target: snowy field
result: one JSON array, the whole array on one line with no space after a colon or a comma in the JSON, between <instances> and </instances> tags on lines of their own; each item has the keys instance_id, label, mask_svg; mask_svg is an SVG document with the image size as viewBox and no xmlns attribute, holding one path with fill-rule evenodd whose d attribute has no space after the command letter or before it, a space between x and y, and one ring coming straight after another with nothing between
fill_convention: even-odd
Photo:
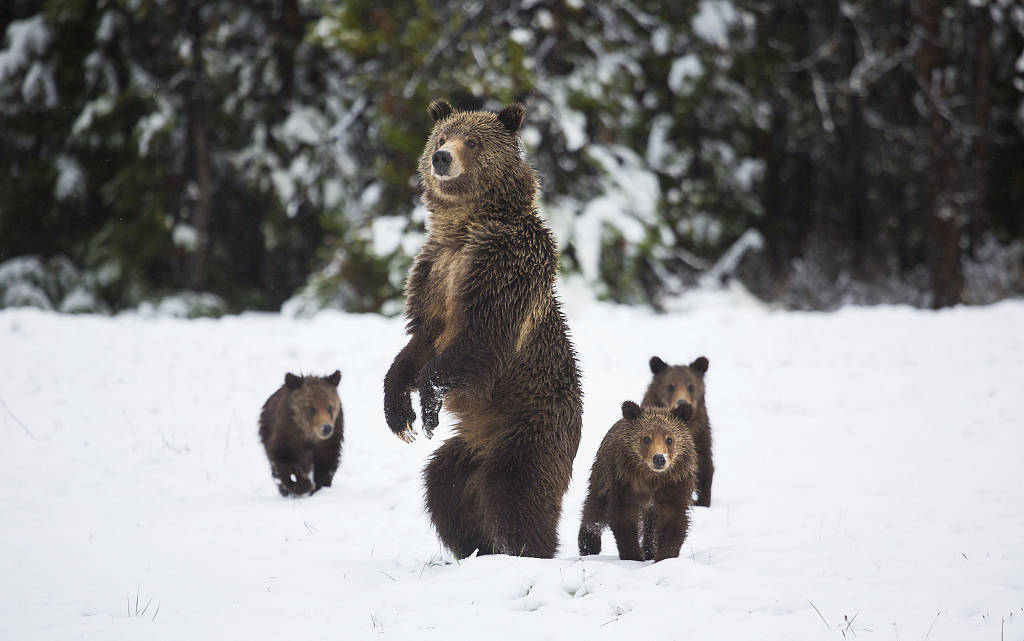
<instances>
[{"instance_id":1,"label":"snowy field","mask_svg":"<svg viewBox=\"0 0 1024 641\"><path fill-rule=\"evenodd\" d=\"M260 314L194 322L129 314L112 318L63 316L34 310L0 310L0 442L4 456L0 504L0 639L588 639L860 639L1021 641L1024 630L1024 301L930 313L901 307L849 308L831 314L773 312L736 296L706 294L682 300L669 315L573 301L567 307L584 377L584 433L561 523L561 549L555 560L484 557L455 562L441 550L424 513L419 475L425 459L449 430L407 446L388 432L382 416L382 377L404 340L401 319L324 312L308 320ZM619 562L610 532L605 534L603 555L580 559L575 546L579 512L595 450L626 398L639 401L649 379L647 359L654 354L676 363L709 356L708 403L716 442L714 504L696 509L680 558L657 563ZM257 412L288 371L325 374L340 367L347 440L335 485L307 499L287 500L279 497L257 436Z\"/></svg>"}]
</instances>

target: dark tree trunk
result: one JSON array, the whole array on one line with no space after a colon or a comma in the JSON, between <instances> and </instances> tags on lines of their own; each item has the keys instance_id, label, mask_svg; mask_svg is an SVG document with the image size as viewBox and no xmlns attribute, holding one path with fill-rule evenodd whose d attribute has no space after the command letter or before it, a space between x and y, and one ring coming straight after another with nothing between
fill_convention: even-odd
<instances>
[{"instance_id":1,"label":"dark tree trunk","mask_svg":"<svg viewBox=\"0 0 1024 641\"><path fill-rule=\"evenodd\" d=\"M934 0L919 0L914 20L924 33L924 40L916 58L919 85L922 89L928 123L929 149L928 194L925 202L928 234L927 245L927 260L933 298L933 307L938 308L954 305L962 301L963 281L961 262L959 218L955 202L953 184L955 178L953 145L949 129L950 125L940 110L947 93L947 77L941 47L940 21L944 3Z\"/></svg>"},{"instance_id":2,"label":"dark tree trunk","mask_svg":"<svg viewBox=\"0 0 1024 641\"><path fill-rule=\"evenodd\" d=\"M975 75L976 109L975 122L978 130L971 165L974 171L973 180L973 203L969 227L969 249L971 256L975 257L988 223L986 204L988 192L988 176L990 145L989 127L991 106L990 75L992 70L991 51L991 38L992 24L989 7L984 5L973 10L977 18L977 63Z\"/></svg>"},{"instance_id":3,"label":"dark tree trunk","mask_svg":"<svg viewBox=\"0 0 1024 641\"><path fill-rule=\"evenodd\" d=\"M273 39L274 62L276 74L281 83L277 94L269 97L270 103L266 112L266 128L270 136L269 144L278 145L273 136L276 127L288 117L295 94L295 76L296 52L303 37L304 26L297 0L279 0L272 9L264 14L268 31ZM272 306L277 300L276 290L279 275L277 265L277 252L267 246L266 238L261 236L263 240L261 251L261 281L264 303ZM267 195L260 199L257 211L262 210L261 218L269 223L277 213L278 204L273 196Z\"/></svg>"}]
</instances>

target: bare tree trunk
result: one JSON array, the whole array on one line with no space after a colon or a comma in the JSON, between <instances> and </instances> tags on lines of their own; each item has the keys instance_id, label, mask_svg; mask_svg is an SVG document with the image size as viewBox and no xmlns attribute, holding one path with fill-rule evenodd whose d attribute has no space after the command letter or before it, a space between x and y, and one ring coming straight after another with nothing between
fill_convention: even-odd
<instances>
[{"instance_id":1,"label":"bare tree trunk","mask_svg":"<svg viewBox=\"0 0 1024 641\"><path fill-rule=\"evenodd\" d=\"M973 158L971 164L974 170L973 183L974 196L969 229L969 249L971 256L975 257L988 221L987 216L986 203L988 192L988 176L990 145L989 127L991 104L990 79L991 69L991 38L992 24L989 6L983 5L974 10L978 20L977 44L978 54L975 80L976 116L975 121L979 132L975 141Z\"/></svg>"},{"instance_id":2,"label":"bare tree trunk","mask_svg":"<svg viewBox=\"0 0 1024 641\"><path fill-rule=\"evenodd\" d=\"M963 283L961 261L959 219L953 194L953 183L955 179L953 147L948 124L940 110L947 93L947 80L940 42L940 22L944 4L937 0L918 0L915 20L925 34L925 40L916 57L919 85L926 94L924 98L928 119L929 145L929 165L927 209L929 239L927 243L928 265L933 296L932 307L939 308L956 304L962 301Z\"/></svg>"}]
</instances>

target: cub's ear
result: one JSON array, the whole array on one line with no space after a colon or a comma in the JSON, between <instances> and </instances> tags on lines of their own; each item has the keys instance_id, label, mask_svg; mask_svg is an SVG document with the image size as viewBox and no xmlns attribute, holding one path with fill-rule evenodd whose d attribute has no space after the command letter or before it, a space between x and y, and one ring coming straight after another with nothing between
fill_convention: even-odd
<instances>
[{"instance_id":1,"label":"cub's ear","mask_svg":"<svg viewBox=\"0 0 1024 641\"><path fill-rule=\"evenodd\" d=\"M453 107L445 100L439 99L431 102L428 108L428 112L432 119L435 123L447 117L453 113Z\"/></svg>"},{"instance_id":2,"label":"cub's ear","mask_svg":"<svg viewBox=\"0 0 1024 641\"><path fill-rule=\"evenodd\" d=\"M706 373L708 369L709 365L709 361L705 356L700 356L689 365L690 369L695 371L702 375Z\"/></svg>"},{"instance_id":3,"label":"cub's ear","mask_svg":"<svg viewBox=\"0 0 1024 641\"><path fill-rule=\"evenodd\" d=\"M653 374L657 374L668 366L662 359L657 356L653 356L649 362L650 369Z\"/></svg>"},{"instance_id":4,"label":"cub's ear","mask_svg":"<svg viewBox=\"0 0 1024 641\"><path fill-rule=\"evenodd\" d=\"M333 386L337 387L341 379L341 375L340 370L336 370L333 374L325 378L325 381L329 383Z\"/></svg>"},{"instance_id":5,"label":"cub's ear","mask_svg":"<svg viewBox=\"0 0 1024 641\"><path fill-rule=\"evenodd\" d=\"M692 405L684 401L681 401L672 409L671 414L679 420L685 423L689 422L694 413L694 409Z\"/></svg>"},{"instance_id":6,"label":"cub's ear","mask_svg":"<svg viewBox=\"0 0 1024 641\"><path fill-rule=\"evenodd\" d=\"M641 409L634 401L625 401L622 405L622 413L624 419L631 420L636 419L641 414Z\"/></svg>"},{"instance_id":7,"label":"cub's ear","mask_svg":"<svg viewBox=\"0 0 1024 641\"><path fill-rule=\"evenodd\" d=\"M497 116L499 120L510 133L516 133L520 128L524 120L525 108L522 104L517 102L509 105L500 111Z\"/></svg>"},{"instance_id":8,"label":"cub's ear","mask_svg":"<svg viewBox=\"0 0 1024 641\"><path fill-rule=\"evenodd\" d=\"M302 386L302 378L295 375L291 373L286 373L285 379L285 383L288 388L293 389L297 389Z\"/></svg>"}]
</instances>

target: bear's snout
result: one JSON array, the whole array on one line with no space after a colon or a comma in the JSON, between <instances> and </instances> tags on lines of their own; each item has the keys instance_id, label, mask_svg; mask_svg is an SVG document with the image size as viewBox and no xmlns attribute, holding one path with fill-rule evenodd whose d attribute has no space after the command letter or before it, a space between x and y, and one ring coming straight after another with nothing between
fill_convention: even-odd
<instances>
[{"instance_id":1,"label":"bear's snout","mask_svg":"<svg viewBox=\"0 0 1024 641\"><path fill-rule=\"evenodd\" d=\"M665 455L661 454L654 454L652 461L654 469L660 470L665 468L666 463L666 459Z\"/></svg>"},{"instance_id":2,"label":"bear's snout","mask_svg":"<svg viewBox=\"0 0 1024 641\"><path fill-rule=\"evenodd\" d=\"M432 157L432 165L435 174L441 176L447 175L452 163L452 154L446 150L437 150Z\"/></svg>"},{"instance_id":3,"label":"bear's snout","mask_svg":"<svg viewBox=\"0 0 1024 641\"><path fill-rule=\"evenodd\" d=\"M330 436L333 430L333 426L330 424L323 424L320 429L322 436L326 438Z\"/></svg>"}]
</instances>

